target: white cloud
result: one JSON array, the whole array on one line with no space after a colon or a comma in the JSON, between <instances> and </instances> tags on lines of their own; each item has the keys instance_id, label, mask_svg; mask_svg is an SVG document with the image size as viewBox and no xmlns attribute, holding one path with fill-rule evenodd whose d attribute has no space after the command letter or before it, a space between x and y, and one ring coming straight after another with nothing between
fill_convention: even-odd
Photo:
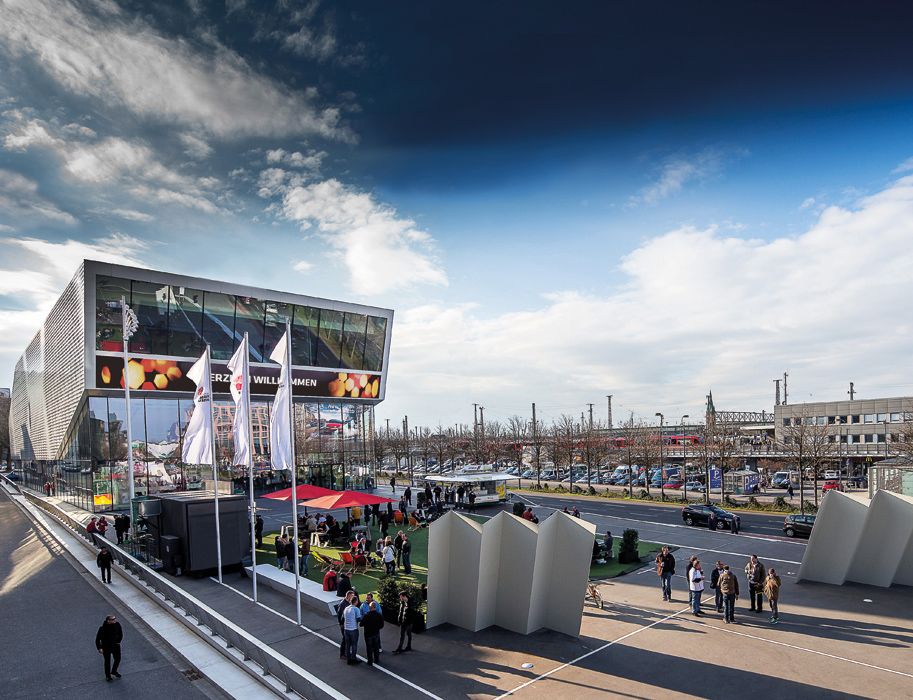
<instances>
[{"instance_id":1,"label":"white cloud","mask_svg":"<svg viewBox=\"0 0 913 700\"><path fill-rule=\"evenodd\" d=\"M282 42L283 48L297 55L321 61L325 61L333 57L337 50L337 40L334 31L329 27L323 32L316 31L304 23L298 30L285 36Z\"/></svg>"},{"instance_id":2,"label":"white cloud","mask_svg":"<svg viewBox=\"0 0 913 700\"><path fill-rule=\"evenodd\" d=\"M147 213L129 209L116 208L110 210L109 213L120 218L131 221L140 222L149 222L154 221L155 217Z\"/></svg>"},{"instance_id":3,"label":"white cloud","mask_svg":"<svg viewBox=\"0 0 913 700\"><path fill-rule=\"evenodd\" d=\"M716 174L721 170L724 159L724 152L717 148L707 148L689 157L675 157L667 159L662 165L655 181L641 190L638 194L630 198L628 206L636 206L642 204L653 205L664 199L679 193L688 183L705 179Z\"/></svg>"},{"instance_id":4,"label":"white cloud","mask_svg":"<svg viewBox=\"0 0 913 700\"><path fill-rule=\"evenodd\" d=\"M806 197L800 205L799 209L804 210L812 208L816 206L817 202L816 198L812 197Z\"/></svg>"},{"instance_id":5,"label":"white cloud","mask_svg":"<svg viewBox=\"0 0 913 700\"><path fill-rule=\"evenodd\" d=\"M338 108L317 106L316 90L292 91L251 67L242 57L210 36L202 47L180 38L167 38L139 17L129 17L115 5L102 12L89 13L68 0L6 0L0 25L0 45L17 60L29 56L53 79L71 93L95 98L114 108L124 108L145 119L184 126L197 132L225 138L314 134L331 139L352 140L353 134L341 123Z\"/></svg>"},{"instance_id":6,"label":"white cloud","mask_svg":"<svg viewBox=\"0 0 913 700\"><path fill-rule=\"evenodd\" d=\"M16 131L8 133L4 138L4 146L7 150L18 151L24 151L33 146L54 146L59 140L50 134L45 123L39 120L32 119L26 122L22 123Z\"/></svg>"},{"instance_id":7,"label":"white cloud","mask_svg":"<svg viewBox=\"0 0 913 700\"><path fill-rule=\"evenodd\" d=\"M311 262L303 260L299 260L294 263L292 267L295 271L304 273L310 271L315 266Z\"/></svg>"},{"instance_id":8,"label":"white cloud","mask_svg":"<svg viewBox=\"0 0 913 700\"><path fill-rule=\"evenodd\" d=\"M906 172L913 171L913 157L910 157L898 165L893 171L894 174L904 173Z\"/></svg>"},{"instance_id":9,"label":"white cloud","mask_svg":"<svg viewBox=\"0 0 913 700\"><path fill-rule=\"evenodd\" d=\"M281 164L293 168L301 169L316 175L319 171L323 161L326 157L328 153L321 151L309 150L306 155L298 151L292 152L279 148L266 151L267 162L271 164Z\"/></svg>"},{"instance_id":10,"label":"white cloud","mask_svg":"<svg viewBox=\"0 0 913 700\"><path fill-rule=\"evenodd\" d=\"M433 240L427 232L418 229L414 221L399 217L393 208L376 201L372 195L346 186L333 178L315 184L295 186L286 193L283 200L283 213L286 218L299 222L303 228L316 227L317 233L342 260L349 272L349 285L356 294L370 295L406 286L423 284L448 285L447 276L433 254Z\"/></svg>"},{"instance_id":11,"label":"white cloud","mask_svg":"<svg viewBox=\"0 0 913 700\"><path fill-rule=\"evenodd\" d=\"M258 196L265 198L271 198L285 191L286 187L286 183L289 173L283 169L279 168L268 168L260 172L257 183L258 191Z\"/></svg>"},{"instance_id":12,"label":"white cloud","mask_svg":"<svg viewBox=\"0 0 913 700\"><path fill-rule=\"evenodd\" d=\"M0 169L0 215L4 215L14 221L19 221L45 223L49 220L55 222L66 224L75 224L76 220L72 215L60 209L52 202L41 195L38 191L38 183L20 174L8 170Z\"/></svg>"},{"instance_id":13,"label":"white cloud","mask_svg":"<svg viewBox=\"0 0 913 700\"><path fill-rule=\"evenodd\" d=\"M204 159L209 157L213 151L212 147L202 138L194 134L185 132L179 135L179 139L184 146L184 152L191 157L198 159Z\"/></svg>"},{"instance_id":14,"label":"white cloud","mask_svg":"<svg viewBox=\"0 0 913 700\"><path fill-rule=\"evenodd\" d=\"M708 229L681 228L653 238L622 259L620 286L604 297L569 291L547 295L542 303L493 316L472 305L447 306L436 302L396 313L388 398L381 410L387 415L422 415L422 422L465 420L465 407L482 400L491 419L527 411L534 400L545 418L572 413L612 392L617 416L632 410L651 421L655 411L701 417L703 396L711 385L719 408L735 410L772 410L772 378L789 369L794 396L840 399L850 378L870 396L903 394L896 382L913 374L913 329L908 306L913 294L913 174L848 208L827 207L803 235L755 241Z\"/></svg>"}]
</instances>

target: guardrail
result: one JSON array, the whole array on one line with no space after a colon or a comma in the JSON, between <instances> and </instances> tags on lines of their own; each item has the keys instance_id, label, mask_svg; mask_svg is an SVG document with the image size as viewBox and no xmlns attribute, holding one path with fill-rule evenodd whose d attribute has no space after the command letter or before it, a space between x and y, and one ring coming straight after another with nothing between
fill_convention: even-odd
<instances>
[{"instance_id":1,"label":"guardrail","mask_svg":"<svg viewBox=\"0 0 913 700\"><path fill-rule=\"evenodd\" d=\"M322 700L326 698L345 700L345 696L245 631L226 618L139 561L115 544L106 541L105 545L119 564L149 589L177 609L182 610L185 617L195 619L198 627L207 627L213 637L221 637L227 648L239 651L245 661L252 661L260 667L263 676L272 676L284 685L286 693L295 693L308 700ZM90 543L94 548L98 548L96 536L87 532L85 526L70 515L25 490L19 489L20 493L31 503L46 513L75 534Z\"/></svg>"}]
</instances>

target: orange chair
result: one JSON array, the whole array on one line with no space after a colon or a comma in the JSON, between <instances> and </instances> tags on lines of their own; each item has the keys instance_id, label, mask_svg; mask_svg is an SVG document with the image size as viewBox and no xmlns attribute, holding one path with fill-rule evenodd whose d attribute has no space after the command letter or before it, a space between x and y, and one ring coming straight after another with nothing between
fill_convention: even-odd
<instances>
[{"instance_id":1,"label":"orange chair","mask_svg":"<svg viewBox=\"0 0 913 700\"><path fill-rule=\"evenodd\" d=\"M354 573L356 567L354 559L352 555L348 552L341 552L340 556L344 564L348 569L350 573Z\"/></svg>"},{"instance_id":2,"label":"orange chair","mask_svg":"<svg viewBox=\"0 0 913 700\"><path fill-rule=\"evenodd\" d=\"M417 519L414 515L410 514L408 522L409 530L412 531L418 530L421 526Z\"/></svg>"},{"instance_id":3,"label":"orange chair","mask_svg":"<svg viewBox=\"0 0 913 700\"><path fill-rule=\"evenodd\" d=\"M402 525L404 521L404 516L402 512L398 510L394 510L394 522L398 525Z\"/></svg>"}]
</instances>

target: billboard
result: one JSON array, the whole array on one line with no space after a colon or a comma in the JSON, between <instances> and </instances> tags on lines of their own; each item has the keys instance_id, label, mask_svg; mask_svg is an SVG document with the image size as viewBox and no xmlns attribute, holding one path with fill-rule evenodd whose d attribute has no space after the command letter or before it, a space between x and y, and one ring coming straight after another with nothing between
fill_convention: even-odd
<instances>
[{"instance_id":1,"label":"billboard","mask_svg":"<svg viewBox=\"0 0 913 700\"><path fill-rule=\"evenodd\" d=\"M292 368L292 388L294 397L337 398L371 400L380 399L381 377L379 373ZM176 392L193 393L196 387L186 374L195 362L144 356L129 357L128 373L130 390L157 392ZM122 389L124 385L123 357L100 355L96 356L95 387L99 389ZM278 365L250 365L252 396L275 396L279 382L280 369ZM212 361L211 365L212 371L212 389L215 394L229 394L230 375L225 362Z\"/></svg>"}]
</instances>

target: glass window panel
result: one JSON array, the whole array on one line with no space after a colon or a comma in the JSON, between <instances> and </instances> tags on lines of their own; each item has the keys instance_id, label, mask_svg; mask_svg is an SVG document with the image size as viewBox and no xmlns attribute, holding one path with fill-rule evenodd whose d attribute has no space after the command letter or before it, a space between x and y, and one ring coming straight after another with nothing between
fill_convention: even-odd
<instances>
[{"instance_id":1,"label":"glass window panel","mask_svg":"<svg viewBox=\"0 0 913 700\"><path fill-rule=\"evenodd\" d=\"M231 463L233 456L233 447L232 430L235 407L232 401L216 401L213 405L214 412L213 417L215 433L216 453L220 468L227 463Z\"/></svg>"},{"instance_id":2,"label":"glass window panel","mask_svg":"<svg viewBox=\"0 0 913 700\"><path fill-rule=\"evenodd\" d=\"M132 297L131 306L138 317L138 329L129 342L130 350L134 352L165 355L168 351L168 324L169 286L159 284L133 281L132 286Z\"/></svg>"},{"instance_id":3,"label":"glass window panel","mask_svg":"<svg viewBox=\"0 0 913 700\"><path fill-rule=\"evenodd\" d=\"M287 320L291 320L294 310L294 305L279 302L266 301L264 305L265 309L264 334L260 353L266 362L280 340L285 332Z\"/></svg>"},{"instance_id":4,"label":"glass window panel","mask_svg":"<svg viewBox=\"0 0 913 700\"><path fill-rule=\"evenodd\" d=\"M94 461L107 461L110 457L110 446L108 438L108 414L107 397L89 397L89 428L91 447L91 456Z\"/></svg>"},{"instance_id":5,"label":"glass window panel","mask_svg":"<svg viewBox=\"0 0 913 700\"><path fill-rule=\"evenodd\" d=\"M314 366L316 359L316 349L318 340L319 310L312 307L297 306L295 310L292 328L292 350L293 364L301 366Z\"/></svg>"},{"instance_id":6,"label":"glass window panel","mask_svg":"<svg viewBox=\"0 0 913 700\"><path fill-rule=\"evenodd\" d=\"M383 362L387 319L380 317L369 316L367 320L367 327L365 351L364 364L363 368L369 371L381 371Z\"/></svg>"},{"instance_id":7,"label":"glass window panel","mask_svg":"<svg viewBox=\"0 0 913 700\"><path fill-rule=\"evenodd\" d=\"M121 398L110 397L108 401L108 431L110 447L110 459L113 461L125 461L127 456L126 437L126 404L125 399Z\"/></svg>"},{"instance_id":8,"label":"glass window panel","mask_svg":"<svg viewBox=\"0 0 913 700\"><path fill-rule=\"evenodd\" d=\"M204 295L203 291L179 286L172 286L170 290L168 355L184 357L198 357L202 352L204 344L202 327Z\"/></svg>"},{"instance_id":9,"label":"glass window panel","mask_svg":"<svg viewBox=\"0 0 913 700\"><path fill-rule=\"evenodd\" d=\"M875 414L864 414L864 415L863 419L865 424L871 424L875 422Z\"/></svg>"},{"instance_id":10,"label":"glass window panel","mask_svg":"<svg viewBox=\"0 0 913 700\"><path fill-rule=\"evenodd\" d=\"M264 329L264 302L250 297L237 296L235 335L239 343L246 331L249 335L249 339L251 351L251 360L257 362L263 362L262 348Z\"/></svg>"},{"instance_id":11,"label":"glass window panel","mask_svg":"<svg viewBox=\"0 0 913 700\"><path fill-rule=\"evenodd\" d=\"M122 326L121 299L123 295L130 303L130 281L118 278L98 276L96 280L96 350L122 351Z\"/></svg>"},{"instance_id":12,"label":"glass window panel","mask_svg":"<svg viewBox=\"0 0 913 700\"><path fill-rule=\"evenodd\" d=\"M251 427L253 443L254 464L255 470L269 467L270 454L269 450L270 442L270 433L269 418L270 404L266 402L252 402L251 407Z\"/></svg>"},{"instance_id":13,"label":"glass window panel","mask_svg":"<svg viewBox=\"0 0 913 700\"><path fill-rule=\"evenodd\" d=\"M147 470L150 493L178 490L180 485L180 470L177 465L180 458L180 434L179 401L175 399L148 398L145 402L146 406L147 452Z\"/></svg>"},{"instance_id":14,"label":"glass window panel","mask_svg":"<svg viewBox=\"0 0 913 700\"><path fill-rule=\"evenodd\" d=\"M902 422L903 418L901 413L892 413L891 412L890 417L891 422Z\"/></svg>"},{"instance_id":15,"label":"glass window panel","mask_svg":"<svg viewBox=\"0 0 913 700\"><path fill-rule=\"evenodd\" d=\"M344 316L344 322L342 340L342 367L349 369L362 369L364 362L364 349L367 315L347 312Z\"/></svg>"},{"instance_id":16,"label":"glass window panel","mask_svg":"<svg viewBox=\"0 0 913 700\"><path fill-rule=\"evenodd\" d=\"M319 341L317 346L316 365L323 367L336 368L340 366L340 362L342 339L343 313L326 309L320 309Z\"/></svg>"},{"instance_id":17,"label":"glass window panel","mask_svg":"<svg viewBox=\"0 0 913 700\"><path fill-rule=\"evenodd\" d=\"M888 414L884 413L878 413L877 416L877 422L885 422L888 418Z\"/></svg>"},{"instance_id":18,"label":"glass window panel","mask_svg":"<svg viewBox=\"0 0 913 700\"><path fill-rule=\"evenodd\" d=\"M212 292L206 292L204 296L203 321L203 332L205 341L211 345L212 359L223 360L229 360L234 350L235 296Z\"/></svg>"}]
</instances>

